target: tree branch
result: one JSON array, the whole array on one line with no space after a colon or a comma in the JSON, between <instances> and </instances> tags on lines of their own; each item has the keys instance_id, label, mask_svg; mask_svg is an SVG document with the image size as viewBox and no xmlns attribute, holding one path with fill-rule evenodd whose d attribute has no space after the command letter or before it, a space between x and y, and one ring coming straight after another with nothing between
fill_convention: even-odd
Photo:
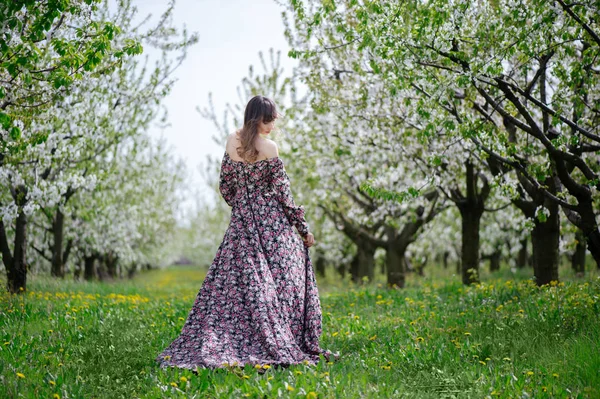
<instances>
[{"instance_id":1,"label":"tree branch","mask_svg":"<svg viewBox=\"0 0 600 399\"><path fill-rule=\"evenodd\" d=\"M596 43L600 46L600 38L592 28L584 22L583 22L579 16L574 13L571 9L570 5L566 5L563 0L557 0L558 2L567 13L578 23L583 27L586 32L593 38Z\"/></svg>"}]
</instances>

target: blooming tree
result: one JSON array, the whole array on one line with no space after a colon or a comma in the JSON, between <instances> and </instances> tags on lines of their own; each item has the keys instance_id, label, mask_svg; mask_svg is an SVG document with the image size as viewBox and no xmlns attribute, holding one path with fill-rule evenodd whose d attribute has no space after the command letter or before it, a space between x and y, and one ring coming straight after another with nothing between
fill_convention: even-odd
<instances>
[{"instance_id":1,"label":"blooming tree","mask_svg":"<svg viewBox=\"0 0 600 399\"><path fill-rule=\"evenodd\" d=\"M600 244L597 220L598 161L593 154L598 152L598 90L597 55L600 50L598 35L598 4L588 1L575 3L534 1L441 1L419 2L366 1L318 2L290 1L290 9L294 24L290 24L289 36L295 48L290 55L304 59L315 85L323 81L323 70L338 77L348 74L381 82L390 99L403 102L405 111L392 113L388 119L419 127L417 135L426 143L449 148L456 141L467 155L466 175L484 177L481 195L486 194L491 174L505 177L499 180L501 188L530 219L537 221L532 233L537 282L541 285L557 278L559 207L585 233L591 255L600 263ZM553 251L541 251L540 242L552 242ZM444 164L445 160L433 152L432 162ZM482 169L469 171L475 157ZM449 193L459 205L460 196ZM357 98L365 88L356 88Z\"/></svg>"}]
</instances>

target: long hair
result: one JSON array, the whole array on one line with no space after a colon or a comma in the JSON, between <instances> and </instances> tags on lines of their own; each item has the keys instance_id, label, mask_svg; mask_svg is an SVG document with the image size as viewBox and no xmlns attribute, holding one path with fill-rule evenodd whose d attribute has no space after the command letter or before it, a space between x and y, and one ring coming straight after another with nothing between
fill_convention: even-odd
<instances>
[{"instance_id":1,"label":"long hair","mask_svg":"<svg viewBox=\"0 0 600 399\"><path fill-rule=\"evenodd\" d=\"M270 99L263 96L254 96L248 103L245 109L244 118L244 126L238 131L240 136L241 146L237 148L237 152L240 157L248 162L255 162L258 156L258 151L254 144L255 140L258 135L258 124L261 122L268 123L276 119L278 115L275 103Z\"/></svg>"}]
</instances>

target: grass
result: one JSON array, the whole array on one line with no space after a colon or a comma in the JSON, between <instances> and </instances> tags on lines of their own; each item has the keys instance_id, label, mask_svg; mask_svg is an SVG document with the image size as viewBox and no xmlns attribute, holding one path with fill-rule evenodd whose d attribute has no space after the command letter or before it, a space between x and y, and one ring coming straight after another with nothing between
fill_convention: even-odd
<instances>
[{"instance_id":1,"label":"grass","mask_svg":"<svg viewBox=\"0 0 600 399\"><path fill-rule=\"evenodd\" d=\"M264 374L253 368L222 370L201 370L197 376L186 370L159 370L152 359L179 334L205 274L196 267L179 267L161 271L149 271L132 280L107 284L56 281L48 277L31 276L26 294L14 297L0 293L0 398L236 398L240 397L341 398L471 398L476 397L525 398L600 398L600 279L596 275L539 288L530 281L525 270L522 275L502 274L501 280L482 272L483 284L466 288L453 279L448 283L441 278L452 271L436 271L439 275L422 279L410 275L406 290L385 290L378 282L362 287L353 287L332 275L320 280L323 314L322 346L342 353L341 361L334 363L322 362L313 367L300 365L284 369L268 369Z\"/></svg>"}]
</instances>

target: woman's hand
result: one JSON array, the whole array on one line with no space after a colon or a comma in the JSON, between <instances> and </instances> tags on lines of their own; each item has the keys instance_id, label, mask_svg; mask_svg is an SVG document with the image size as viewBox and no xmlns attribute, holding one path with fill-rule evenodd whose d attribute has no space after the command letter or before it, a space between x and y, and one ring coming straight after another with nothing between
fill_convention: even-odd
<instances>
[{"instance_id":1,"label":"woman's hand","mask_svg":"<svg viewBox=\"0 0 600 399\"><path fill-rule=\"evenodd\" d=\"M303 239L305 246L310 247L313 245L314 245L315 240L313 234L309 232Z\"/></svg>"}]
</instances>

